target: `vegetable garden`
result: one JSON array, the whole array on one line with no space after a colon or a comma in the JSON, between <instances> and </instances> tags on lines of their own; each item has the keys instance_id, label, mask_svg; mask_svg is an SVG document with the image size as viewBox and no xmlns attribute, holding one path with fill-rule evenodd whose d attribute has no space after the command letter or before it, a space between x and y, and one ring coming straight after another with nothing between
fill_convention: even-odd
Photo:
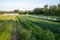
<instances>
[{"instance_id":1,"label":"vegetable garden","mask_svg":"<svg viewBox=\"0 0 60 40\"><path fill-rule=\"evenodd\" d=\"M13 36L17 36L16 40L60 40L60 23L56 22L54 22L46 20L35 18L34 18L27 16L4 16L0 17L0 40L14 40L13 37ZM16 34L18 35L14 35L14 27L16 27ZM20 18L23 18L22 22L23 21L22 23L20 19ZM15 23L16 23L16 24L15 25Z\"/></svg>"}]
</instances>

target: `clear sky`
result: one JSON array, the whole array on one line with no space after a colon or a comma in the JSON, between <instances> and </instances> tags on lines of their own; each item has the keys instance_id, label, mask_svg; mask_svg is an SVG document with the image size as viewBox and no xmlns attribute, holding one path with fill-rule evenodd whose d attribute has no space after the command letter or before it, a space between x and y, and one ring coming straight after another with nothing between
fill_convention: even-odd
<instances>
[{"instance_id":1,"label":"clear sky","mask_svg":"<svg viewBox=\"0 0 60 40\"><path fill-rule=\"evenodd\" d=\"M56 5L60 3L60 0L0 0L0 11L5 10L3 11L8 11L16 9L23 10L31 10L37 7L41 8L42 7L47 4L50 5Z\"/></svg>"}]
</instances>

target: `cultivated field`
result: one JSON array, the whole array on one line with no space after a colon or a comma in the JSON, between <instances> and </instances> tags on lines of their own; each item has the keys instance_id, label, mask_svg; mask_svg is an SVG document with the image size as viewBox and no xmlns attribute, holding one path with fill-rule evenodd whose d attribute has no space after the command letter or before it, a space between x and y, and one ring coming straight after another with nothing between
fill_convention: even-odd
<instances>
[{"instance_id":1,"label":"cultivated field","mask_svg":"<svg viewBox=\"0 0 60 40\"><path fill-rule=\"evenodd\" d=\"M37 18L33 18L28 16L20 16L22 15L16 16L6 16L0 15L0 40L60 40L60 23L46 20L41 19ZM23 18L23 21L21 22L20 18Z\"/></svg>"}]
</instances>

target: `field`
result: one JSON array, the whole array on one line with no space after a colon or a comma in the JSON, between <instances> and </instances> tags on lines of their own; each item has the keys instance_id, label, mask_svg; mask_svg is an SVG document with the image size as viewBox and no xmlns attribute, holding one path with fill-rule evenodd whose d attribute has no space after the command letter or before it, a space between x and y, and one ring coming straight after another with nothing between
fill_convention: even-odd
<instances>
[{"instance_id":1,"label":"field","mask_svg":"<svg viewBox=\"0 0 60 40\"><path fill-rule=\"evenodd\" d=\"M35 18L34 18L27 16L20 16L22 15L16 16L4 16L0 15L0 40L60 40L60 23L46 20ZM23 21L20 20L20 18L23 18Z\"/></svg>"}]
</instances>

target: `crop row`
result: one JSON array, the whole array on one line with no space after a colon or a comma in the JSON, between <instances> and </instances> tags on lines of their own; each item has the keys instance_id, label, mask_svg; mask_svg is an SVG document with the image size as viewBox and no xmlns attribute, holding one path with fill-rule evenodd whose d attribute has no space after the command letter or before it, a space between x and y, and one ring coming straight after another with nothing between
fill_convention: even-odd
<instances>
[{"instance_id":1,"label":"crop row","mask_svg":"<svg viewBox=\"0 0 60 40\"><path fill-rule=\"evenodd\" d=\"M0 22L3 22L0 27L0 40L10 40L11 33L13 28L12 25L13 23L10 21L3 21L5 22L1 21ZM2 24L3 24L3 25L2 26Z\"/></svg>"},{"instance_id":2,"label":"crop row","mask_svg":"<svg viewBox=\"0 0 60 40\"><path fill-rule=\"evenodd\" d=\"M39 26L45 30L50 30L53 34L54 32L55 37L56 35L56 40L59 40L60 38L60 23L56 22L52 22L47 20L37 19L29 17L26 17L28 21L32 22L33 24Z\"/></svg>"},{"instance_id":3,"label":"crop row","mask_svg":"<svg viewBox=\"0 0 60 40\"><path fill-rule=\"evenodd\" d=\"M38 26L32 23L33 23L25 19L23 23L20 22L20 19L19 21L21 26L25 29L30 31L30 34L27 32L30 35L31 38L29 38L29 40L33 39L32 40L55 40L55 35L50 30L43 30L40 26ZM22 25L22 24L24 24ZM25 25L23 26L23 25ZM19 30L21 30L19 29ZM19 31L20 32L20 31ZM27 37L27 36L26 37Z\"/></svg>"}]
</instances>

